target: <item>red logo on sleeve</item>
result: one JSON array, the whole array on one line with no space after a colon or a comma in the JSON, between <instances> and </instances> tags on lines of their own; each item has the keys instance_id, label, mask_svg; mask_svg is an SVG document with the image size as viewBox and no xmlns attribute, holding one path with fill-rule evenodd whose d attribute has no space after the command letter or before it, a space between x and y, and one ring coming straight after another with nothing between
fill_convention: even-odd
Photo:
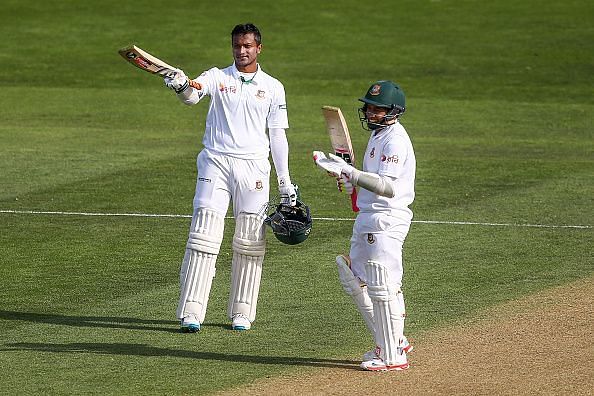
<instances>
[{"instance_id":1,"label":"red logo on sleeve","mask_svg":"<svg viewBox=\"0 0 594 396\"><path fill-rule=\"evenodd\" d=\"M396 164L399 162L399 158L397 155L393 155L389 157L386 156L382 154L381 159L382 162L392 163Z\"/></svg>"}]
</instances>

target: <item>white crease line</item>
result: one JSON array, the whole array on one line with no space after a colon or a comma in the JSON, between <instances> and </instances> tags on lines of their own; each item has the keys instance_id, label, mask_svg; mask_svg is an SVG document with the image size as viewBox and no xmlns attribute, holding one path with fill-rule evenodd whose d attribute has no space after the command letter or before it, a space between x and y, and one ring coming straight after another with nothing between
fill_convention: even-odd
<instances>
[{"instance_id":1,"label":"white crease line","mask_svg":"<svg viewBox=\"0 0 594 396\"><path fill-rule=\"evenodd\" d=\"M522 227L545 228L566 228L589 229L593 226L585 225L555 225L533 224L504 223L494 223L472 222L450 221L428 221L420 220L414 221L413 219L413 223L435 224L458 225L475 225L488 226L511 227Z\"/></svg>"},{"instance_id":2,"label":"white crease line","mask_svg":"<svg viewBox=\"0 0 594 396\"><path fill-rule=\"evenodd\" d=\"M191 215L161 214L129 213L103 213L81 212L44 211L16 210L0 210L0 213L15 214L35 214L48 215L79 216L132 217L177 218L191 218ZM563 228L586 229L592 229L591 225L555 225L533 224L501 223L473 222L451 221L425 220L413 220L412 223L427 224L460 225L475 225L484 226L507 227L521 227L544 228ZM320 217L314 217L313 220L324 221L354 221L354 218L342 218ZM227 219L233 218L228 216Z\"/></svg>"},{"instance_id":3,"label":"white crease line","mask_svg":"<svg viewBox=\"0 0 594 396\"><path fill-rule=\"evenodd\" d=\"M160 214L129 213L102 213L80 212L72 212L50 211L40 211L18 210L0 210L0 213L21 214L33 214L52 215L75 216L94 216L117 217L115 216L124 217L150 217L173 218L191 218L191 215Z\"/></svg>"}]
</instances>

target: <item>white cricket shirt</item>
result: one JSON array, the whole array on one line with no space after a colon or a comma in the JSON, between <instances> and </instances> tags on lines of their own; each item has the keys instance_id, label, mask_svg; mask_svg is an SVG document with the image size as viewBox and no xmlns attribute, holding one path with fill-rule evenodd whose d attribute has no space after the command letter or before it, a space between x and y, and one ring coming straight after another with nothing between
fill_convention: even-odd
<instances>
[{"instance_id":1,"label":"white cricket shirt","mask_svg":"<svg viewBox=\"0 0 594 396\"><path fill-rule=\"evenodd\" d=\"M269 140L266 133L266 128L280 128L285 129L289 128L284 88L281 82L264 72L259 65L257 71L252 78L242 81L238 70L234 64L224 69L212 68L204 72L194 80L202 85L202 94L210 96L210 102L203 141L205 148L214 152L231 156L236 158L253 159L269 158Z\"/></svg>"},{"instance_id":2,"label":"white cricket shirt","mask_svg":"<svg viewBox=\"0 0 594 396\"><path fill-rule=\"evenodd\" d=\"M374 224L367 224L371 228L361 231L366 232L373 232L373 230L384 230L394 224L410 223L412 219L412 211L408 206L413 202L415 195L414 186L416 167L416 159L411 141L404 127L398 122L377 132L372 132L364 155L362 171L388 176L395 179L394 185L396 195L392 198L383 197L363 188L359 188L357 204L360 210L360 217L369 218ZM388 215L397 219L390 225L390 219L373 216L373 214ZM388 222L382 226L376 222Z\"/></svg>"}]
</instances>

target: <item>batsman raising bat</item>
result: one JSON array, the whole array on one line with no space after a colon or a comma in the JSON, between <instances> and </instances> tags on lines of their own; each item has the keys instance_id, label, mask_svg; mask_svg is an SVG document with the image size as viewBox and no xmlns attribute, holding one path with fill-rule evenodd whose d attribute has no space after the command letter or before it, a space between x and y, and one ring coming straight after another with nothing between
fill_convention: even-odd
<instances>
[{"instance_id":1,"label":"batsman raising bat","mask_svg":"<svg viewBox=\"0 0 594 396\"><path fill-rule=\"evenodd\" d=\"M359 187L357 202L359 210L354 224L349 256L339 255L336 259L340 281L345 291L354 301L375 341L375 349L364 354L361 369L372 371L402 370L408 368L407 352L411 351L412 347L404 335L405 306L402 290L403 267L402 248L412 220L412 212L409 207L414 199L414 186L416 163L413 147L409 137L399 120L405 109L405 96L400 87L391 81L378 81L370 86L364 97L358 100L364 103L359 113L363 128L371 132L361 170L355 168L340 157L330 153L328 157L321 151L313 151L313 157L317 166L341 179L342 188L350 192L355 186Z\"/></svg>"},{"instance_id":2,"label":"batsman raising bat","mask_svg":"<svg viewBox=\"0 0 594 396\"><path fill-rule=\"evenodd\" d=\"M177 312L182 332L198 332L204 320L217 259L223 238L224 218L231 200L235 221L235 231L232 242L231 285L228 306L228 314L233 330L249 330L255 318L266 243L262 209L269 202L270 174L269 152L271 152L278 179L278 188L282 203L292 209L298 204L295 186L291 183L288 164L288 146L285 129L289 128L284 88L281 82L264 72L256 60L262 48L260 31L252 24L236 25L231 34L233 64L223 69L213 67L191 81L181 69L164 77L165 84L174 91L180 101L187 105L194 105L207 96L210 100L203 142L204 148L197 157L197 181L193 203L194 211L180 275L181 292Z\"/></svg>"}]
</instances>

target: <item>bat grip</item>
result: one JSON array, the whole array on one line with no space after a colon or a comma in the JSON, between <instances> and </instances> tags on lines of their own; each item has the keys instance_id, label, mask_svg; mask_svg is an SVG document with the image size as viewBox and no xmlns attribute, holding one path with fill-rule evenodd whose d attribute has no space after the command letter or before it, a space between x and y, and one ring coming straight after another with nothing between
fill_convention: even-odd
<instances>
[{"instance_id":1,"label":"bat grip","mask_svg":"<svg viewBox=\"0 0 594 396\"><path fill-rule=\"evenodd\" d=\"M350 194L351 200L352 209L355 213L359 212L359 209L357 205L357 192L355 188L353 186L353 191L351 195Z\"/></svg>"}]
</instances>

